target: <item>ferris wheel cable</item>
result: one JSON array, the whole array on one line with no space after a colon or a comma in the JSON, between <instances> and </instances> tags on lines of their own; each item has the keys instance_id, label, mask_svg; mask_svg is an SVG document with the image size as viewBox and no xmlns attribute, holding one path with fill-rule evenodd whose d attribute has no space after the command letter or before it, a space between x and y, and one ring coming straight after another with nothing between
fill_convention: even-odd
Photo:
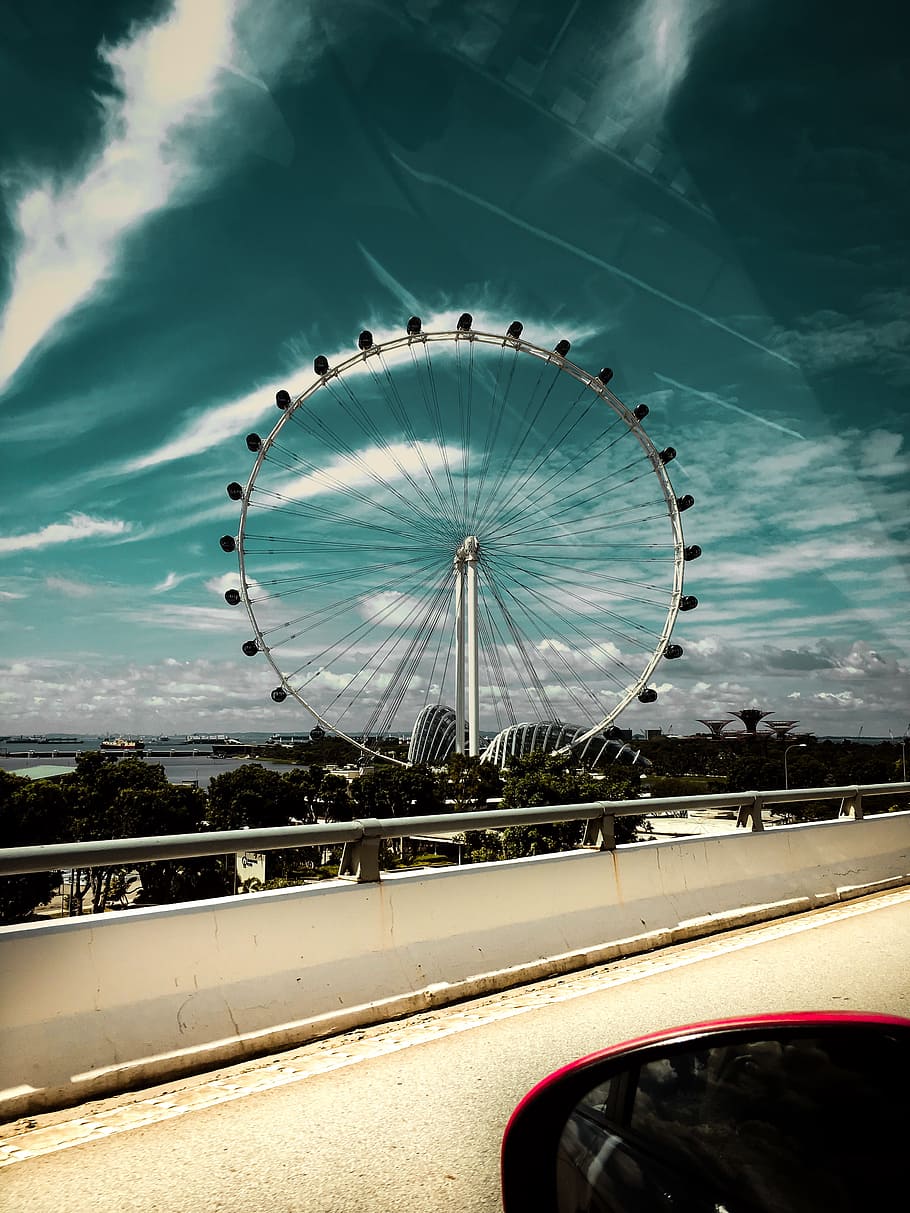
<instances>
[{"instance_id":1,"label":"ferris wheel cable","mask_svg":"<svg viewBox=\"0 0 910 1213\"><path fill-rule=\"evenodd\" d=\"M573 647L578 651L581 647L588 652L595 652L600 654L604 664L596 663L593 658L588 657L591 667L598 670L605 677L623 687L623 681L614 672L614 667L622 670L625 676L634 680L636 676L634 670L621 658L605 649L602 643L586 634L583 630L575 626L571 634L578 638ZM546 617L534 611L527 600L519 604L527 617L537 624L538 628L542 630L551 622L552 615L565 627L570 627L571 623L567 616L559 612L552 612L549 602L541 596L540 601L547 607L548 613ZM623 640L634 649L639 647L648 652L647 646L641 645L632 637L625 636L614 629L604 628L607 633ZM554 629L550 626L547 630L552 633Z\"/></svg>"},{"instance_id":2,"label":"ferris wheel cable","mask_svg":"<svg viewBox=\"0 0 910 1213\"><path fill-rule=\"evenodd\" d=\"M605 602L624 603L645 608L653 608L665 613L669 607L673 595L651 597L643 593L614 593L611 588L604 587L600 579L580 579L570 576L546 576L545 569L526 569L522 567L520 571L544 584L550 591L563 596L568 596L581 606L589 608L589 612L600 615L607 614L619 621L628 622L627 617L607 606ZM499 575L514 578L517 571L506 562L498 562L495 566ZM592 592L596 598L587 597ZM658 633L654 632L655 640Z\"/></svg>"},{"instance_id":3,"label":"ferris wheel cable","mask_svg":"<svg viewBox=\"0 0 910 1213\"><path fill-rule=\"evenodd\" d=\"M433 617L425 621L420 645L413 648L409 657L400 663L393 695L391 686L383 698L385 702L382 712L378 712L378 703L373 724L379 722L381 731L386 731L390 728L398 713L425 651L433 634L439 634L439 621L449 599L448 591L438 601Z\"/></svg>"},{"instance_id":4,"label":"ferris wheel cable","mask_svg":"<svg viewBox=\"0 0 910 1213\"><path fill-rule=\"evenodd\" d=\"M550 387L537 407L532 418L520 427L516 436L517 443L511 453L503 459L502 466L495 481L490 487L487 500L492 504L496 499L500 490L514 467L560 372L558 367L554 369L554 374ZM534 401L540 389L548 363L541 362L536 383L524 405L525 415L534 407ZM486 506L483 502L478 509L481 514L486 513Z\"/></svg>"},{"instance_id":5,"label":"ferris wheel cable","mask_svg":"<svg viewBox=\"0 0 910 1213\"><path fill-rule=\"evenodd\" d=\"M513 349L513 355L506 378L506 385L498 408L496 400L499 390L503 362L505 358L506 343L501 348L497 366L496 379L489 414L489 421L481 458L480 472L474 490L471 516L469 526L472 533L476 531L479 505L482 500L496 439L501 428L504 412L513 381L518 355L517 347Z\"/></svg>"},{"instance_id":6,"label":"ferris wheel cable","mask_svg":"<svg viewBox=\"0 0 910 1213\"><path fill-rule=\"evenodd\" d=\"M581 423L594 407L594 402L590 400L582 415L561 434L557 427L551 434L543 436L537 450L530 459L529 466L521 480L514 486L511 494L503 504L503 509L507 508L513 499L518 499L523 492L525 486L541 470L554 449L561 447L576 426ZM590 390L587 384L580 384L574 398L559 420L564 421L581 402Z\"/></svg>"},{"instance_id":7,"label":"ferris wheel cable","mask_svg":"<svg viewBox=\"0 0 910 1213\"><path fill-rule=\"evenodd\" d=\"M521 581L518 577L513 577L513 583L559 615L553 594L545 595L544 590L552 591L556 590L558 594L566 590L572 594L573 600L589 608L600 620L604 615L620 624L632 628L634 633L644 634L652 643L660 634L645 625L609 609L600 602L593 601L584 597L571 584L548 578L541 573L536 572L531 574L540 585L534 586ZM608 631L630 644L639 643L632 636L617 632L607 626ZM581 636L590 643L595 643L577 629Z\"/></svg>"},{"instance_id":8,"label":"ferris wheel cable","mask_svg":"<svg viewBox=\"0 0 910 1213\"><path fill-rule=\"evenodd\" d=\"M248 595L250 602L255 604L282 599L288 599L308 590L338 582L347 582L363 575L388 572L390 562L385 562L368 565L358 563L349 568L336 566L328 569L321 569L291 577L257 580L256 585L261 590L278 585L291 587L271 593ZM424 565L421 560L414 558L406 562L395 562L396 577L395 584L400 586L402 568L406 571L409 566L419 570Z\"/></svg>"},{"instance_id":9,"label":"ferris wheel cable","mask_svg":"<svg viewBox=\"0 0 910 1213\"><path fill-rule=\"evenodd\" d=\"M437 517L438 510L403 465L390 445L380 440L376 444L398 468L402 476L423 499L427 510L422 511L389 480L378 475L375 466L355 448L348 446L334 450L334 453L348 459L353 466L359 468L368 480L394 497L410 512L429 519ZM361 502L370 509L379 509L393 518L404 517L386 503L376 501L365 492L352 485L348 479L330 474L323 465L308 460L296 459L293 464L278 459L268 458L264 461L278 466L291 473L305 472L321 485L326 492L340 493ZM418 457L423 458L422 449L418 443Z\"/></svg>"},{"instance_id":10,"label":"ferris wheel cable","mask_svg":"<svg viewBox=\"0 0 910 1213\"><path fill-rule=\"evenodd\" d=\"M451 590L451 579L449 575L439 584L433 599L417 621L417 630L412 636L404 654L393 671L385 692L379 698L364 728L365 733L371 732L382 715L386 704L395 696L398 686L402 686L401 699L407 690L408 678L416 667L447 601ZM384 664L383 649L390 654L397 648L405 629L413 626L409 618L401 624L374 654L369 654L362 665L330 704L330 710L356 683L358 688L341 715L342 720L356 700L360 700L383 669ZM359 683L358 679L372 665L372 671L364 683Z\"/></svg>"},{"instance_id":11,"label":"ferris wheel cable","mask_svg":"<svg viewBox=\"0 0 910 1213\"><path fill-rule=\"evenodd\" d=\"M613 585L623 585L647 591L654 591L668 598L672 598L672 593L666 590L665 586L658 585L652 582L648 582L611 575L609 587L602 587L602 572L597 569L598 583L606 592L613 593ZM552 563L553 558L522 552L522 559L529 561L533 565ZM566 572L567 579L566 584L572 584L575 574L574 568ZM593 570L586 576L595 576L595 570ZM666 601L663 596L660 601Z\"/></svg>"},{"instance_id":12,"label":"ferris wheel cable","mask_svg":"<svg viewBox=\"0 0 910 1213\"><path fill-rule=\"evenodd\" d=\"M567 454L561 467L554 470L548 478L535 487L534 499L539 499L546 486L563 471L567 474L575 474L595 458L601 457L631 431L627 428L623 429L610 443L598 449L598 445L620 424L622 419L611 412L609 424L585 444L584 451L596 451L584 464L579 465L572 448L568 443L569 437L595 408L597 402L603 402L596 394L575 420L566 429L554 431L551 441L544 443L534 465L504 504L504 510L515 500L525 502L528 495L522 491L528 479L535 477L547 464L555 451L566 450Z\"/></svg>"},{"instance_id":13,"label":"ferris wheel cable","mask_svg":"<svg viewBox=\"0 0 910 1213\"><path fill-rule=\"evenodd\" d=\"M360 402L352 391L347 381L339 377L334 381L326 380L324 386L340 408L352 420L359 423L368 438L372 438L376 446L383 450L395 465L403 478L411 487L415 494L423 500L430 515L434 512L432 501L410 471L400 462L395 451L369 416L369 412ZM337 453L346 455L357 462L377 485L391 492L403 502L407 500L390 481L377 476L369 461L363 459L362 455L336 435L325 423L318 429L332 437ZM335 385L339 381L348 398L348 407L335 390Z\"/></svg>"},{"instance_id":14,"label":"ferris wheel cable","mask_svg":"<svg viewBox=\"0 0 910 1213\"><path fill-rule=\"evenodd\" d=\"M475 341L469 341L467 356L462 353L462 342L456 342L455 350L456 354L457 389L459 412L461 423L462 475L463 489L463 511L462 516L466 520L468 516L468 494L469 470L468 455L473 409L474 357ZM464 366L465 356L468 361L468 373L466 383L463 388Z\"/></svg>"},{"instance_id":15,"label":"ferris wheel cable","mask_svg":"<svg viewBox=\"0 0 910 1213\"><path fill-rule=\"evenodd\" d=\"M432 421L438 450L442 458L453 515L457 515L458 510L456 489L448 457L447 446L445 442L443 420L438 391L428 343L422 341L423 359L430 391L427 391L420 371L419 362L414 351L413 342L409 347L416 378L420 386L427 412Z\"/></svg>"},{"instance_id":16,"label":"ferris wheel cable","mask_svg":"<svg viewBox=\"0 0 910 1213\"><path fill-rule=\"evenodd\" d=\"M393 377L384 361L380 350L378 357L367 362L372 379L386 400L390 411L404 431L417 455L423 469L424 475L434 491L438 506L444 515L454 517L451 500L446 499L430 469L423 450L423 446L418 439ZM437 448L442 455L445 445L441 442L438 422L434 422L434 436ZM408 347L416 368L416 359L413 352L413 346ZM382 372L377 371L375 364L378 360ZM432 411L428 406L427 410L431 415Z\"/></svg>"},{"instance_id":17,"label":"ferris wheel cable","mask_svg":"<svg viewBox=\"0 0 910 1213\"><path fill-rule=\"evenodd\" d=\"M539 541L551 542L554 535L575 537L580 534L603 533L604 524L601 520L595 525L581 530L577 530L577 523L590 520L591 506L596 505L603 495L598 486L597 491L589 498L582 501L569 500L563 508L553 511L539 520L528 517L518 519L514 530L493 529L489 534L484 532L484 546L488 547L519 538L525 543ZM640 514L641 505L635 509L634 525L668 518L668 513L664 500L649 506L655 512ZM628 510L609 513L609 521L612 526ZM571 525L571 531L566 530Z\"/></svg>"},{"instance_id":18,"label":"ferris wheel cable","mask_svg":"<svg viewBox=\"0 0 910 1213\"><path fill-rule=\"evenodd\" d=\"M436 673L442 651L445 650L445 658L442 676L438 684L440 687L447 684L449 664L454 647L455 638L453 629L447 629L440 627L437 631L438 638L436 650L430 669L425 681L423 707L427 707L432 689L436 684Z\"/></svg>"},{"instance_id":19,"label":"ferris wheel cable","mask_svg":"<svg viewBox=\"0 0 910 1213\"><path fill-rule=\"evenodd\" d=\"M549 658L550 647L541 647L537 642L531 641L538 662L546 668L554 682L561 687L564 694L576 707L583 718L587 716L585 700L571 683L566 682L558 669L554 667ZM541 694L540 699L541 715L550 718L558 718L560 714L556 709L538 677ZM522 634L517 622L500 598L500 608L509 624L513 637ZM522 654L525 671L532 671L535 676L537 667L527 659L525 646L520 644L519 649ZM603 716L603 705L594 697L599 716ZM572 671L572 678L577 685L579 679L578 671ZM513 662L513 668L521 675L522 669ZM563 656L556 650L558 656Z\"/></svg>"},{"instance_id":20,"label":"ferris wheel cable","mask_svg":"<svg viewBox=\"0 0 910 1213\"><path fill-rule=\"evenodd\" d=\"M343 618L345 613L356 609L369 607L377 596L388 593L395 594L400 588L400 577L397 572L385 585L371 586L366 590L353 593L344 598L324 603L301 616L289 621L283 621L266 628L260 628L259 634L263 638L270 637L283 630L305 624L311 628L327 620L335 620ZM295 633L275 642L269 647L276 648L292 639L297 639L300 633ZM430 571L437 573L436 567L432 565ZM365 620L370 621L368 614Z\"/></svg>"},{"instance_id":21,"label":"ferris wheel cable","mask_svg":"<svg viewBox=\"0 0 910 1213\"><path fill-rule=\"evenodd\" d=\"M552 618L556 618L567 630L569 635L576 635L590 648L603 652L602 646L590 637L555 605L565 587L559 583L554 584L548 579L538 576L538 581L542 583L543 589L523 583L516 578L511 585L501 587L503 593L507 592L518 608L525 611L539 621L543 635L552 631ZM608 624L601 624L606 632L634 648L643 647L641 637L645 634L651 641L658 635L635 620L630 620L606 608L600 603L585 598L576 592L572 595L573 601L589 608L599 622L606 616L632 629L632 635L622 632ZM519 598L513 589L516 585L527 595L542 604L547 612L546 619L534 610L527 599ZM605 654L612 661L617 660L612 654Z\"/></svg>"},{"instance_id":22,"label":"ferris wheel cable","mask_svg":"<svg viewBox=\"0 0 910 1213\"><path fill-rule=\"evenodd\" d=\"M255 499L251 495L250 506L259 511L274 511L285 516L312 519L329 520L360 528L373 530L383 533L396 533L392 527L383 525L377 522L328 508L325 504L317 501L308 502L288 497L281 493L259 489ZM348 496L355 496L372 510L376 508L376 503L366 495L348 491ZM387 508L383 510L399 523L405 520L405 515ZM257 499L264 495L270 497L278 504Z\"/></svg>"},{"instance_id":23,"label":"ferris wheel cable","mask_svg":"<svg viewBox=\"0 0 910 1213\"><path fill-rule=\"evenodd\" d=\"M626 430L603 448L591 448L587 458L580 462L575 455L567 457L561 466L553 470L545 479L535 486L534 491L525 498L524 504L539 504L546 492L549 497L571 478L576 477L596 460L604 457L609 450L632 431ZM640 451L638 457L621 469L623 471L638 464L642 456ZM649 461L647 471L652 469ZM609 477L601 478L602 483Z\"/></svg>"},{"instance_id":24,"label":"ferris wheel cable","mask_svg":"<svg viewBox=\"0 0 910 1213\"><path fill-rule=\"evenodd\" d=\"M493 595L512 638L521 656L523 667L541 702L549 713L551 710L547 694L534 666L528 655L523 634L516 624L499 588L494 579L488 579Z\"/></svg>"},{"instance_id":25,"label":"ferris wheel cable","mask_svg":"<svg viewBox=\"0 0 910 1213\"><path fill-rule=\"evenodd\" d=\"M378 587L371 585L364 591L353 593L342 599L323 604L305 614L261 630L260 635L264 638L284 629L305 624L312 626L325 620L343 618L344 612L360 607L367 607L379 594L399 592L401 583L400 573L396 565L393 577ZM424 586L428 585L430 575L438 576L438 566L434 563L424 566ZM270 646L275 647L299 636L298 632Z\"/></svg>"},{"instance_id":26,"label":"ferris wheel cable","mask_svg":"<svg viewBox=\"0 0 910 1213\"><path fill-rule=\"evenodd\" d=\"M399 604L392 600L385 608L381 608L372 618L362 621L342 636L334 641L320 652L315 654L306 662L291 674L288 679L294 678L331 652L337 660L344 657L366 636L378 629L388 616L393 615ZM393 630L378 650L371 650L366 659L365 665L375 660L377 654L390 645L394 645L396 636L402 626L401 621ZM299 689L305 688L324 672L322 668L312 672L300 685ZM345 687L337 694L332 702L333 705L358 677L359 672L355 672ZM345 642L345 648L337 648Z\"/></svg>"},{"instance_id":27,"label":"ferris wheel cable","mask_svg":"<svg viewBox=\"0 0 910 1213\"><path fill-rule=\"evenodd\" d=\"M485 655L484 668L488 683L496 685L499 695L493 701L494 714L497 726L497 731L501 731L505 724L515 722L516 714L512 703L511 688L507 679L499 654L498 632L491 612L486 604L478 619L478 629L482 643L481 652Z\"/></svg>"}]
</instances>

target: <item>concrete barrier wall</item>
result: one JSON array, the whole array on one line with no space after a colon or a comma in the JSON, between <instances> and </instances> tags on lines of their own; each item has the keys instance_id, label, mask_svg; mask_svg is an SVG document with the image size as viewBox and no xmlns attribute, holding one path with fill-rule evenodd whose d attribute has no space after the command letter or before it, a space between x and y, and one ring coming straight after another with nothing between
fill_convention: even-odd
<instances>
[{"instance_id":1,"label":"concrete barrier wall","mask_svg":"<svg viewBox=\"0 0 910 1213\"><path fill-rule=\"evenodd\" d=\"M8 1119L290 1045L337 1031L751 921L807 909L876 888L910 882L910 812L880 817L623 847L615 852L578 852L493 864L390 874L377 884L339 882L214 901L0 928L0 1116Z\"/></svg>"}]
</instances>

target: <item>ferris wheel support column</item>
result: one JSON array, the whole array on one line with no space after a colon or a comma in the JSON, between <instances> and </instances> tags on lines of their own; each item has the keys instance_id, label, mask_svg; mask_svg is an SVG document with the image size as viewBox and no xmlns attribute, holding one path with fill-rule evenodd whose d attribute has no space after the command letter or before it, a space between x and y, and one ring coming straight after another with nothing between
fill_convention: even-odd
<instances>
[{"instance_id":1,"label":"ferris wheel support column","mask_svg":"<svg viewBox=\"0 0 910 1213\"><path fill-rule=\"evenodd\" d=\"M464 603L465 574L463 561L457 555L454 563L455 585L455 672L456 676L455 699L455 735L454 748L456 753L464 754L465 750L465 626Z\"/></svg>"},{"instance_id":2,"label":"ferris wheel support column","mask_svg":"<svg viewBox=\"0 0 910 1213\"><path fill-rule=\"evenodd\" d=\"M469 701L469 754L474 757L480 754L479 735L479 668L477 607L478 603L477 580L477 562L479 546L475 536L468 536L464 545L466 552L467 596L468 693Z\"/></svg>"}]
</instances>

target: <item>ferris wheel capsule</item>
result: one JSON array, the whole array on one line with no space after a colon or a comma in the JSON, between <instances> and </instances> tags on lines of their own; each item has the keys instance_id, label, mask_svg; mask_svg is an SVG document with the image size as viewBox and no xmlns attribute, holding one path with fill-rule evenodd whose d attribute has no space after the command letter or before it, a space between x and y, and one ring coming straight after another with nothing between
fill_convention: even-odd
<instances>
[{"instance_id":1,"label":"ferris wheel capsule","mask_svg":"<svg viewBox=\"0 0 910 1213\"><path fill-rule=\"evenodd\" d=\"M524 340L518 320L496 333L477 330L466 311L451 330L424 333L419 317L409 317L407 331L378 344L365 329L356 351L330 369L323 354L314 359L315 376L292 408L283 408L269 436L247 435L247 447L258 455L241 497L239 533L221 542L239 553L240 591L255 636L240 647L248 657L261 653L279 681L269 692L274 703L293 697L325 729L356 745L364 756L387 757L378 738L410 735L415 755L423 744L480 755L496 729L527 728L536 739L570 736L573 748L604 737L626 706L658 698L648 681L659 663L682 655L670 637L678 615L698 602L682 593L685 567L701 550L684 544L680 514L692 504L674 493L666 467L672 447L659 451L639 425L648 406L629 408L603 386L613 377L609 367L594 376L565 359L572 345L565 338L547 348Z\"/></svg>"}]
</instances>

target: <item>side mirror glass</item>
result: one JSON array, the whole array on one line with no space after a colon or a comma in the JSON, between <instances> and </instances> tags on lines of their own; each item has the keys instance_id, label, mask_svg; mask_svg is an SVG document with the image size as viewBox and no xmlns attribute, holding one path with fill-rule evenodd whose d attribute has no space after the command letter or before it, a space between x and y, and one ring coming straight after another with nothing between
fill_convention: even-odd
<instances>
[{"instance_id":1,"label":"side mirror glass","mask_svg":"<svg viewBox=\"0 0 910 1213\"><path fill-rule=\"evenodd\" d=\"M533 1209L549 1213L835 1213L892 1207L895 1193L905 1190L906 1107L910 1077L910 1021L870 1016L802 1015L718 1024L661 1034L580 1061L540 1084L516 1109L502 1145L503 1204L507 1213Z\"/></svg>"}]
</instances>

